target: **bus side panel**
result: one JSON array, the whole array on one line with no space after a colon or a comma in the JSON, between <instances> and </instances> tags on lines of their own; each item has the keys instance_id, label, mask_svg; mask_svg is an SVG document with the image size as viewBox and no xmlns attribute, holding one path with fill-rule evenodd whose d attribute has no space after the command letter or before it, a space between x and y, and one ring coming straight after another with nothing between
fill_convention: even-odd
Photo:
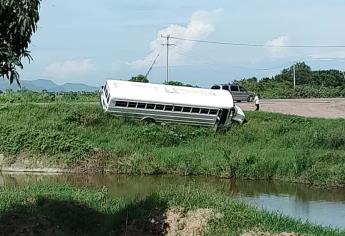
<instances>
[{"instance_id":1,"label":"bus side panel","mask_svg":"<svg viewBox=\"0 0 345 236\"><path fill-rule=\"evenodd\" d=\"M197 114L178 112L171 112L152 110L148 110L121 108L110 108L108 111L114 115L119 116L127 117L141 120L145 118L151 118L158 122L172 123L183 124L195 125L206 126L214 126L217 120L217 116Z\"/></svg>"}]
</instances>

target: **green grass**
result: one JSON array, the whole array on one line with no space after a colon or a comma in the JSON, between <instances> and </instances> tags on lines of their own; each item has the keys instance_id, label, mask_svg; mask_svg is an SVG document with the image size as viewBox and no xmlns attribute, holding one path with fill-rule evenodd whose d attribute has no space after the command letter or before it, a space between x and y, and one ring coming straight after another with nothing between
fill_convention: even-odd
<instances>
[{"instance_id":1,"label":"green grass","mask_svg":"<svg viewBox=\"0 0 345 236\"><path fill-rule=\"evenodd\" d=\"M345 119L332 120L307 118L260 112L246 112L248 122L242 126L233 127L229 132L215 133L211 130L193 127L147 124L116 118L103 113L97 104L70 103L28 104L3 105L0 109L0 153L4 153L8 162L13 163L24 158L27 162L48 164L77 169L83 171L102 171L107 168L116 173L137 174L207 175L245 179L274 179L332 186L345 186Z\"/></svg>"},{"instance_id":2,"label":"green grass","mask_svg":"<svg viewBox=\"0 0 345 236\"><path fill-rule=\"evenodd\" d=\"M0 103L23 103L32 102L41 103L64 102L97 102L99 101L97 92L40 92L36 92L28 90L21 90L17 91L12 91L0 92Z\"/></svg>"},{"instance_id":3,"label":"green grass","mask_svg":"<svg viewBox=\"0 0 345 236\"><path fill-rule=\"evenodd\" d=\"M37 186L26 187L0 187L0 232L8 235L14 232L20 232L29 235L31 231L41 235L123 235L125 230L132 230L134 225L137 235L161 235L163 228L164 213L169 209L179 208L186 212L190 210L203 208L212 209L214 213L220 213L220 217L212 219L208 224L205 235L237 235L250 230L275 233L284 232L293 232L305 235L320 235L324 236L339 235L345 235L345 232L302 223L276 214L264 212L233 200L229 196L204 189L200 189L193 186L178 187L156 193L140 199L116 198L110 197L106 188L91 190L66 186ZM150 222L152 218L162 220L156 225Z\"/></svg>"}]
</instances>

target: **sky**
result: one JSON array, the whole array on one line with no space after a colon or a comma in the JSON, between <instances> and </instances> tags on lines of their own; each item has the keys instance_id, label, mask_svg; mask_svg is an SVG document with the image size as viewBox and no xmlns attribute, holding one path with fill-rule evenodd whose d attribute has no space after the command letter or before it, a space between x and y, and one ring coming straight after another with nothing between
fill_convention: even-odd
<instances>
[{"instance_id":1,"label":"sky","mask_svg":"<svg viewBox=\"0 0 345 236\"><path fill-rule=\"evenodd\" d=\"M163 83L166 78L166 48L161 45L167 42L160 36L169 34L174 37L213 41L256 44L266 45L262 47L251 47L209 44L170 39L173 46L169 47L170 75L169 79L206 87L219 83L224 83L252 76L260 78L274 75L298 61L304 61L314 69L334 69L345 70L345 48L284 48L271 46L302 45L345 45L345 1L341 0L228 0L196 0L174 1L142 0L44 0L41 5L38 31L34 34L30 48L34 61L29 64L25 62L25 68L20 73L23 80L49 79L59 84L70 82L99 86L109 79L120 79L127 80L138 74L145 74L159 53L157 61L149 75L149 80L156 83Z\"/></svg>"}]
</instances>

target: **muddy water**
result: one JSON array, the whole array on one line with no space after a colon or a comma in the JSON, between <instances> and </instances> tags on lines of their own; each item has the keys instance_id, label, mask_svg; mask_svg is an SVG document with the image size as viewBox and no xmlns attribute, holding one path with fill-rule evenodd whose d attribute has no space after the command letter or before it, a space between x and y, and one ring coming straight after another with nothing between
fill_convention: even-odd
<instances>
[{"instance_id":1,"label":"muddy water","mask_svg":"<svg viewBox=\"0 0 345 236\"><path fill-rule=\"evenodd\" d=\"M255 206L307 221L325 226L330 226L338 228L345 229L345 189L336 189L328 190L313 188L303 185L282 183L280 182L255 181L233 181L215 178L197 177L176 177L172 176L154 177L142 177L120 176L109 175L93 176L63 175L25 174L0 174L0 186L16 186L33 184L38 183L66 183L78 186L86 186L92 188L98 188L104 186L108 188L110 194L114 196L123 196L135 198L144 197L156 191L167 188L171 188L177 185L189 186L196 185L206 189L218 190L226 193Z\"/></svg>"}]
</instances>

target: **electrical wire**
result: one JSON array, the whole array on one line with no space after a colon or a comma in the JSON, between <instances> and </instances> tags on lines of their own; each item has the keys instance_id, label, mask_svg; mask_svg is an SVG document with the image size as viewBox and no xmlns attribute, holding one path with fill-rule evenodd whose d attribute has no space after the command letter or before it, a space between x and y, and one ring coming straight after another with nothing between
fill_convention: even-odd
<instances>
[{"instance_id":1,"label":"electrical wire","mask_svg":"<svg viewBox=\"0 0 345 236\"><path fill-rule=\"evenodd\" d=\"M334 57L322 57L316 58L310 57L312 58L308 58L305 60L313 60L328 61L343 61L345 60L345 56L344 58Z\"/></svg>"},{"instance_id":2,"label":"electrical wire","mask_svg":"<svg viewBox=\"0 0 345 236\"><path fill-rule=\"evenodd\" d=\"M214 41L202 40L185 38L170 36L171 39L194 42L203 43L213 44L224 45L236 46L251 47L263 47L282 48L345 48L345 45L278 45L264 44L260 44L240 43L228 42Z\"/></svg>"},{"instance_id":3,"label":"electrical wire","mask_svg":"<svg viewBox=\"0 0 345 236\"><path fill-rule=\"evenodd\" d=\"M269 71L286 68L287 64L281 65L281 66L261 68L256 68L239 65L236 65L228 63L220 63L213 59L208 55L206 59L211 61L211 63L205 63L186 65L180 65L183 66L187 66L204 65L213 66L220 65L229 66L235 68L251 70L262 71ZM180 51L177 51L176 49L175 53L179 54L186 57L190 56L190 53L182 47L178 46L175 47L180 50ZM194 50L192 54L198 54L196 55L200 58L206 58L205 56L198 53L194 53L196 52ZM178 67L176 66L171 66L174 67ZM181 52L182 49L183 52ZM290 63L289 65L292 63L288 62Z\"/></svg>"}]
</instances>

